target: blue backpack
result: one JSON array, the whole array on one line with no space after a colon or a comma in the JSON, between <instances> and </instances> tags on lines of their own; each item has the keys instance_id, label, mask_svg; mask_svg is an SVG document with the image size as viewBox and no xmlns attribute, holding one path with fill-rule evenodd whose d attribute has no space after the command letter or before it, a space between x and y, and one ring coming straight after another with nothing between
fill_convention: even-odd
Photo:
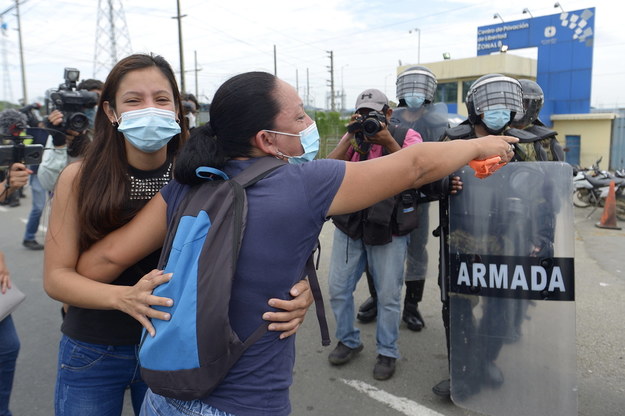
<instances>
[{"instance_id":1,"label":"blue backpack","mask_svg":"<svg viewBox=\"0 0 625 416\"><path fill-rule=\"evenodd\" d=\"M210 168L199 168L215 173L224 179L211 180L190 189L170 220L167 234L159 262L159 269L174 273L175 278L155 289L154 295L172 298L175 302L171 308L161 308L171 313L170 321L152 320L157 334L152 338L144 331L139 351L139 359L142 377L153 392L168 397L184 400L200 399L209 395L220 383L245 350L263 336L267 330L268 323L263 323L246 340L240 340L231 327L228 315L231 289L247 218L247 202L245 188L253 185L285 162L272 157L263 157L230 180L223 172ZM330 341L320 290L311 253L303 277L307 275L313 292L324 345L329 345Z\"/></svg>"}]
</instances>

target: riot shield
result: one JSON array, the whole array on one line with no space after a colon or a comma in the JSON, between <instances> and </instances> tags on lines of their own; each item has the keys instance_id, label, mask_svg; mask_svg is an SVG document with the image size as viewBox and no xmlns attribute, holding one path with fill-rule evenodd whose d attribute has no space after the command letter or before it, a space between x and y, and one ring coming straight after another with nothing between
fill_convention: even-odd
<instances>
[{"instance_id":1,"label":"riot shield","mask_svg":"<svg viewBox=\"0 0 625 416\"><path fill-rule=\"evenodd\" d=\"M487 179L478 179L468 167L458 173L464 183L463 191L450 198L448 245L449 250L450 352L451 396L454 403L462 407L489 415L577 415L574 262L574 231L572 202L572 169L569 164L558 162L521 162L508 164Z\"/></svg>"},{"instance_id":2,"label":"riot shield","mask_svg":"<svg viewBox=\"0 0 625 416\"><path fill-rule=\"evenodd\" d=\"M449 124L447 111L447 107L443 102L441 106L437 104L427 104L418 109L411 109L406 107L396 108L393 112L391 119L391 123L405 127L410 128L420 133L424 141L437 141L441 138Z\"/></svg>"}]
</instances>

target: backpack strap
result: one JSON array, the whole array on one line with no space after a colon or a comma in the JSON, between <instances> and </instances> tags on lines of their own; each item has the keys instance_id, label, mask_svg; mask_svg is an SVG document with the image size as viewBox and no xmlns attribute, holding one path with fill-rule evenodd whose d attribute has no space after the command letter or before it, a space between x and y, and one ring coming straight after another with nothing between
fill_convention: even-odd
<instances>
[{"instance_id":1,"label":"backpack strap","mask_svg":"<svg viewBox=\"0 0 625 416\"><path fill-rule=\"evenodd\" d=\"M321 250L319 241L317 241L317 246L306 262L305 273L308 277L308 279L314 299L317 318L320 328L323 346L327 346L331 344L325 312L322 294L317 275L316 270L318 266L318 261L316 266L314 260L314 252L318 248L319 250L318 259L319 260Z\"/></svg>"},{"instance_id":2,"label":"backpack strap","mask_svg":"<svg viewBox=\"0 0 625 416\"><path fill-rule=\"evenodd\" d=\"M253 185L269 174L271 172L281 166L285 165L288 162L270 156L260 158L233 178L231 178L245 188Z\"/></svg>"}]
</instances>

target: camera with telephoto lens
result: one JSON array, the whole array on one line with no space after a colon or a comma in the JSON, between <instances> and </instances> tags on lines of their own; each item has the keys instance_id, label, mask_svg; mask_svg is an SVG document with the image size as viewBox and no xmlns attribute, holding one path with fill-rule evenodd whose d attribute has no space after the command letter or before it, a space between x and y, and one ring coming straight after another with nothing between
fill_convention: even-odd
<instances>
[{"instance_id":1,"label":"camera with telephoto lens","mask_svg":"<svg viewBox=\"0 0 625 416\"><path fill-rule=\"evenodd\" d=\"M348 125L348 132L353 133L362 132L366 136L374 136L383 129L387 122L385 115L383 113L376 111L370 111L365 117L359 116L352 124Z\"/></svg>"},{"instance_id":2,"label":"camera with telephoto lens","mask_svg":"<svg viewBox=\"0 0 625 416\"><path fill-rule=\"evenodd\" d=\"M87 129L89 125L89 119L83 111L86 109L92 108L98 103L98 94L85 90L77 90L76 87L80 72L74 68L65 68L64 73L64 83L59 86L58 90L49 92L49 96L46 99L46 106L48 114L55 109L61 111L64 117L64 125L54 127L65 131L69 130L81 132Z\"/></svg>"}]
</instances>

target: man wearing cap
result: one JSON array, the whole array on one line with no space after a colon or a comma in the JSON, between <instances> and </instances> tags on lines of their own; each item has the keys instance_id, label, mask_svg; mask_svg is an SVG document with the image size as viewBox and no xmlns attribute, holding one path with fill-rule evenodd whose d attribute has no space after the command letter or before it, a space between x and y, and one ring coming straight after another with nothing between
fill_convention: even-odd
<instances>
[{"instance_id":1,"label":"man wearing cap","mask_svg":"<svg viewBox=\"0 0 625 416\"><path fill-rule=\"evenodd\" d=\"M336 321L336 336L339 342L328 358L332 365L344 365L363 349L359 329L354 326L355 312L353 292L366 267L370 270L377 293L378 316L376 334L377 360L372 374L376 380L387 380L394 374L396 361L400 356L398 346L401 295L403 283L403 271L409 235L398 235L393 213L397 199L393 197L358 212L334 217L335 229L329 275L330 301ZM389 122L392 112L386 96L380 90L368 89L359 94L356 103L356 111L347 127L348 131L328 157L355 162L377 158L397 151L402 148L422 141L420 134L411 129L389 129Z\"/></svg>"}]
</instances>

